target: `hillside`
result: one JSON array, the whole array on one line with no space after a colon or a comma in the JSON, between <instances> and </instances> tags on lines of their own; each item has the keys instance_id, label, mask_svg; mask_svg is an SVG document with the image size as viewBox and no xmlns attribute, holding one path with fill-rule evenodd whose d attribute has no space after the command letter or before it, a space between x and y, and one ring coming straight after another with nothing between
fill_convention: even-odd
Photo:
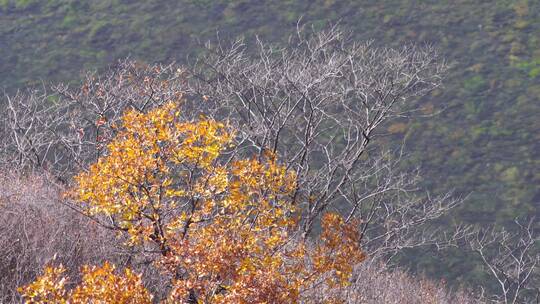
<instances>
[{"instance_id":1,"label":"hillside","mask_svg":"<svg viewBox=\"0 0 540 304\"><path fill-rule=\"evenodd\" d=\"M459 221L484 224L496 223L503 225L517 216L540 215L540 121L537 117L540 113L540 2L500 0L494 1L331 1L277 1L265 3L261 1L173 1L169 0L151 1L114 0L72 1L2 0L0 6L0 83L8 92L46 82L66 81L76 83L84 69L103 69L118 59L128 57L149 62L181 61L197 52L195 40L213 38L218 30L221 38L259 35L268 40L279 42L294 30L299 18L318 27L337 20L359 40L373 39L376 45L400 46L405 43L428 43L437 46L452 66L443 88L422 101L422 113L387 127L395 139L405 138L408 167L422 167L426 187L434 192L456 191L457 195L469 195L466 204L448 222ZM415 257L418 270L433 275L446 277L449 281L480 280L472 265L456 252L443 267L419 253Z\"/></svg>"}]
</instances>

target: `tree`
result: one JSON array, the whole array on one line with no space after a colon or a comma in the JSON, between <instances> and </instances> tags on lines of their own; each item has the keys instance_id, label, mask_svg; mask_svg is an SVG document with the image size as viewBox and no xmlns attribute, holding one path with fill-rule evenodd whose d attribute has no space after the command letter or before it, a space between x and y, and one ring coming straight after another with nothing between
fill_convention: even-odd
<instances>
[{"instance_id":1,"label":"tree","mask_svg":"<svg viewBox=\"0 0 540 304\"><path fill-rule=\"evenodd\" d=\"M175 302L193 298L205 303L285 303L298 302L306 290L323 283L338 287L347 285L354 266L365 258L359 246L359 235L354 221L346 225L341 216L335 213L325 213L322 219L323 230L320 240L311 245L297 240L298 214L292 194L295 184L296 175L279 164L276 156L269 152L258 158L237 159L237 154L226 153L233 143L234 134L225 124L203 118L195 122L182 122L175 104L169 103L145 113L133 110L126 113L117 129L117 135L109 144L103 157L75 178L77 184L70 195L83 206L83 211L103 225L126 234L128 246L139 246L143 252L154 254L155 265L166 272L171 281L168 301ZM133 280L128 269L124 279L110 275L112 269L106 264L102 269L86 270L81 285L70 293L64 292L59 275L63 268L47 268L45 276L23 290L28 299L66 298L76 300L84 286L94 284L95 277L104 272L111 277L103 282L107 297L121 297L115 283L108 280ZM43 295L42 289L48 288L51 294Z\"/></svg>"}]
</instances>

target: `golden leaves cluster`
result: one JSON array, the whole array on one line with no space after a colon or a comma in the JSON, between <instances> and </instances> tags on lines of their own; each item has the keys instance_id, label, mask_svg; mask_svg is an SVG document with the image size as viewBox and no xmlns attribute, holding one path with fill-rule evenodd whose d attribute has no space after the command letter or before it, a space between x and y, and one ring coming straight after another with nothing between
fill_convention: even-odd
<instances>
[{"instance_id":1,"label":"golden leaves cluster","mask_svg":"<svg viewBox=\"0 0 540 304\"><path fill-rule=\"evenodd\" d=\"M148 291L144 288L140 275L136 275L127 268L123 274L115 274L115 267L105 262L102 267L93 267L85 266L82 270L82 279L80 284L75 288L70 291L66 290L66 282L70 279L64 276L65 268L61 266L56 268L48 267L45 269L44 274L31 284L19 290L25 297L27 303L71 303L75 304L79 303L83 304L92 303L115 303L122 304L135 303L139 304L152 303L152 298Z\"/></svg>"},{"instance_id":2,"label":"golden leaves cluster","mask_svg":"<svg viewBox=\"0 0 540 304\"><path fill-rule=\"evenodd\" d=\"M199 303L299 303L306 291L320 284L327 284L338 287L347 285L354 265L362 261L364 256L359 246L357 223L347 223L336 213L327 213L322 219L323 231L319 242L309 245L298 238L301 210L297 209L293 193L296 189L296 176L279 163L276 154L266 152L255 158L240 158L233 148L234 133L227 124L202 117L195 121L181 121L177 105L170 103L145 113L130 111L125 114L116 136L107 146L107 154L76 178L77 185L70 193L71 197L80 203L90 216L107 217L115 228L129 236L128 246L153 246L162 254L155 261L156 267L169 274L171 291L166 301L172 303L184 302L188 297L195 297ZM96 293L96 297L105 298L108 289L116 298L107 298L106 303L120 303L121 295L114 294L112 289L120 293L125 282L130 281L141 300L150 298L141 288L140 278L127 270L123 277L113 275L111 266L107 263L101 268L85 268L83 282L70 293L66 292L61 277L62 269L47 268L44 275L23 290L25 297L30 300L42 297L71 298L85 290L84 296L91 297L92 288L100 288L105 294ZM39 293L43 289L50 293Z\"/></svg>"}]
</instances>

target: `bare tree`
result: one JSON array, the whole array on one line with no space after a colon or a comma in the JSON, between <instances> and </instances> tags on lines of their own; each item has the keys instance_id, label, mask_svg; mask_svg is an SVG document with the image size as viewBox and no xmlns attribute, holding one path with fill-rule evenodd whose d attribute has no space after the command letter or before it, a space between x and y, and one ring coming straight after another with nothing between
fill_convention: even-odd
<instances>
[{"instance_id":1,"label":"bare tree","mask_svg":"<svg viewBox=\"0 0 540 304\"><path fill-rule=\"evenodd\" d=\"M6 166L29 169L43 169L54 174L60 180L67 181L75 172L86 169L89 162L96 161L102 153L105 145L114 133L114 125L126 109L136 109L142 112L168 101L180 101L182 93L178 88L183 82L175 81L177 75L171 72L173 66L151 66L129 61L123 61L112 67L109 73L100 76L93 73L88 73L81 87L76 90L62 84L54 86L48 90L38 90L27 92L19 92L14 96L5 96L5 105L0 107L6 120L0 130L4 138L0 143L2 150L0 161Z\"/></svg>"},{"instance_id":2,"label":"bare tree","mask_svg":"<svg viewBox=\"0 0 540 304\"><path fill-rule=\"evenodd\" d=\"M255 55L248 55L243 39L228 46L221 42L205 45L206 53L195 61L187 71L187 95L192 97L194 108L204 108L206 113L233 123L239 131L240 148L263 154L266 148L277 154L298 177L294 199L304 209L302 236L307 237L312 231L320 214L329 209L336 209L347 215L347 219L361 218L363 241L370 254L385 254L409 247L428 244L440 243L434 233L424 233L425 224L447 212L461 201L448 196L430 197L418 191L418 174L403 174L398 168L400 155L381 151L371 143L383 134L380 128L386 121L405 115L415 109L415 100L439 86L447 66L432 47L405 46L400 49L377 48L371 43L356 43L336 27L320 32L310 32L300 27L285 47L276 47L257 40L258 50Z\"/></svg>"},{"instance_id":3,"label":"bare tree","mask_svg":"<svg viewBox=\"0 0 540 304\"><path fill-rule=\"evenodd\" d=\"M513 232L503 229L477 229L475 233L468 236L468 241L471 248L481 259L488 271L495 280L498 285L499 294L493 297L493 301L505 303L540 303L540 237L535 229L535 221L532 219L525 225L516 220L515 222L516 226Z\"/></svg>"}]
</instances>

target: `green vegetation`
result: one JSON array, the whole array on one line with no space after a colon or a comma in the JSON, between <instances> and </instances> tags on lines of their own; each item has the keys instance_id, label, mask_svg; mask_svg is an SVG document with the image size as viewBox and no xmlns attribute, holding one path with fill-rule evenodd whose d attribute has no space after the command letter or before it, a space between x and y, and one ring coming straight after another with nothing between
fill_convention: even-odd
<instances>
[{"instance_id":1,"label":"green vegetation","mask_svg":"<svg viewBox=\"0 0 540 304\"><path fill-rule=\"evenodd\" d=\"M250 38L255 34L279 43L295 30L297 18L319 27L338 21L359 40L373 39L376 45L399 46L410 42L435 44L453 66L445 82L445 88L420 101L428 114L444 109L436 118L415 118L407 123L391 126L389 130L397 139L406 136L407 157L410 167L420 166L426 178L425 184L432 192L443 192L454 189L458 195L469 195L467 202L448 222L459 221L471 223L504 225L518 216L531 215L540 216L540 69L540 2L503 0L485 1L450 1L376 0L356 1L350 0L288 1L161 0L157 1L105 0L86 1L78 0L1 0L0 8L0 85L9 91L38 84L43 80L76 82L84 69L103 69L117 59L129 57L150 62L182 61L198 51L195 40L214 38L218 29L221 38L230 38L241 35ZM418 270L457 282L482 280L478 270L456 251L446 265L417 253Z\"/></svg>"}]
</instances>

